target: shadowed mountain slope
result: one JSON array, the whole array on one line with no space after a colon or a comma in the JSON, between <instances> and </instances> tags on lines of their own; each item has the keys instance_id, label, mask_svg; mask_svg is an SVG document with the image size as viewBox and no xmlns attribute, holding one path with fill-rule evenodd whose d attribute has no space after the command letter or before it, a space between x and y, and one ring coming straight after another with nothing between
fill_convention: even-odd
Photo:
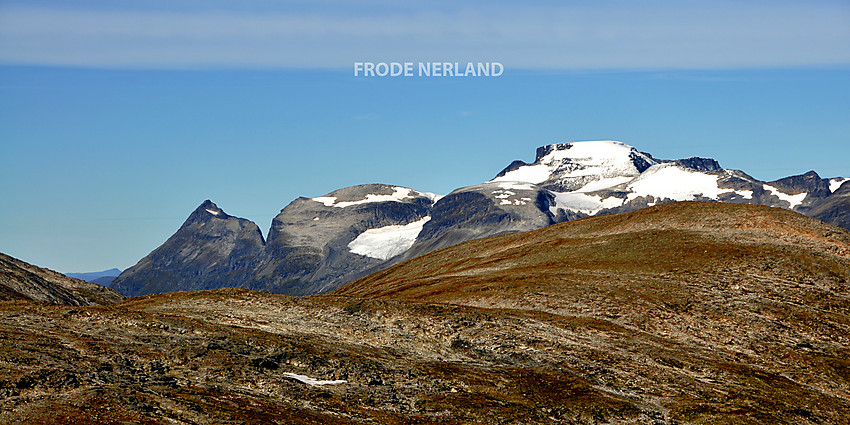
<instances>
[{"instance_id":1,"label":"shadowed mountain slope","mask_svg":"<svg viewBox=\"0 0 850 425\"><path fill-rule=\"evenodd\" d=\"M60 273L39 267L0 253L0 300L32 300L79 306L109 304L121 301L125 298L115 291L96 284L68 277Z\"/></svg>"},{"instance_id":2,"label":"shadowed mountain slope","mask_svg":"<svg viewBox=\"0 0 850 425\"><path fill-rule=\"evenodd\" d=\"M201 290L240 285L250 281L253 270L260 264L256 253L265 245L259 227L251 221L229 215L207 199L190 215L177 232L163 244L111 282L111 288L129 296L135 296L175 290Z\"/></svg>"},{"instance_id":3,"label":"shadowed mountain slope","mask_svg":"<svg viewBox=\"0 0 850 425\"><path fill-rule=\"evenodd\" d=\"M850 222L850 182L846 182L841 185L831 196L819 204L807 211L807 215L837 226L846 228Z\"/></svg>"}]
</instances>

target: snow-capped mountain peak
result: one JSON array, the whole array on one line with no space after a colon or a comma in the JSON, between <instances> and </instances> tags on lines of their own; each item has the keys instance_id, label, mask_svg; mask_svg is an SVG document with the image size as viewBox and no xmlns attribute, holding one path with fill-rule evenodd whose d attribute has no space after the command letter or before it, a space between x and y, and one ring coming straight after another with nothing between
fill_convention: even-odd
<instances>
[{"instance_id":1,"label":"snow-capped mountain peak","mask_svg":"<svg viewBox=\"0 0 850 425\"><path fill-rule=\"evenodd\" d=\"M671 160L660 160L618 141L585 141L547 145L538 148L535 162L530 165L516 160L490 181L496 183L532 184L549 194L546 208L555 222L606 212L620 212L672 201L705 200L732 202L758 203L789 208L809 207L811 203L835 191L845 180L838 178L829 180L821 179L814 171L798 176L794 176L768 183L758 181L740 171L723 169L715 159L695 157Z\"/></svg>"},{"instance_id":2,"label":"snow-capped mountain peak","mask_svg":"<svg viewBox=\"0 0 850 425\"><path fill-rule=\"evenodd\" d=\"M560 192L597 190L623 183L636 176L649 167L658 163L653 157L638 151L632 146L616 141L583 141L579 142L552 144L538 148L535 163L529 164L517 160L501 172L492 181L496 182L509 181L532 183L554 191ZM605 184L593 184L601 181Z\"/></svg>"}]
</instances>

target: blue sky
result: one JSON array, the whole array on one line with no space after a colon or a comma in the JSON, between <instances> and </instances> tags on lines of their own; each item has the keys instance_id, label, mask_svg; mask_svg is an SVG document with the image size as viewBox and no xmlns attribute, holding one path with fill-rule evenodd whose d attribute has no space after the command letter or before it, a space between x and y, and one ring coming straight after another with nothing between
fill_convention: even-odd
<instances>
[{"instance_id":1,"label":"blue sky","mask_svg":"<svg viewBox=\"0 0 850 425\"><path fill-rule=\"evenodd\" d=\"M514 159L532 160L536 146L557 142L602 139L620 140L663 159L705 155L766 181L814 169L826 177L850 174L850 6L845 2L722 1L632 2L514 2L268 1L4 1L0 6L0 251L33 263L66 272L129 267L169 237L196 206L209 197L228 213L254 220L265 233L277 212L297 196L318 196L344 186L378 181L439 193L488 180ZM352 73L354 61L500 61L506 70L499 78L357 78Z\"/></svg>"}]
</instances>

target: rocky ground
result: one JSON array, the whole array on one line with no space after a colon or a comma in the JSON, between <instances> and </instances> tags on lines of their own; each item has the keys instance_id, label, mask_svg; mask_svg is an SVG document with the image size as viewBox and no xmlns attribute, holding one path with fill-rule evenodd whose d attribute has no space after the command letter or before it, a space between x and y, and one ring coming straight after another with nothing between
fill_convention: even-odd
<instances>
[{"instance_id":1,"label":"rocky ground","mask_svg":"<svg viewBox=\"0 0 850 425\"><path fill-rule=\"evenodd\" d=\"M21 300L26 299L77 306L110 304L123 300L125 297L115 291L97 284L69 277L54 271L38 267L7 255L0 253L0 301L9 300Z\"/></svg>"},{"instance_id":2,"label":"rocky ground","mask_svg":"<svg viewBox=\"0 0 850 425\"><path fill-rule=\"evenodd\" d=\"M682 204L622 215L581 220L528 233L475 241L413 259L326 295L297 298L237 289L175 293L129 299L113 305L80 307L12 299L0 303L0 423L112 423L451 424L736 423L842 424L850 414L850 233L786 211L759 207ZM295 376L347 382L314 387Z\"/></svg>"}]
</instances>

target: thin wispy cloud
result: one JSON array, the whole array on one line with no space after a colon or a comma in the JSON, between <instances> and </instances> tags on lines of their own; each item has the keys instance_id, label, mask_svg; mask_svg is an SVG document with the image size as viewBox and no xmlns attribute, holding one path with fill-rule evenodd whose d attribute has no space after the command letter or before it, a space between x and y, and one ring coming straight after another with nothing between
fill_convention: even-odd
<instances>
[{"instance_id":1,"label":"thin wispy cloud","mask_svg":"<svg viewBox=\"0 0 850 425\"><path fill-rule=\"evenodd\" d=\"M263 13L196 11L171 11L83 10L20 6L0 8L0 63L13 64L132 68L196 68L200 67L279 68L285 67L348 68L355 61L500 61L510 68L551 69L698 69L842 65L850 64L850 6L838 3L813 6L806 4L749 4L743 7L717 2L692 2L641 7L494 7L479 11L462 9L408 9L380 14L334 13L272 11Z\"/></svg>"}]
</instances>

